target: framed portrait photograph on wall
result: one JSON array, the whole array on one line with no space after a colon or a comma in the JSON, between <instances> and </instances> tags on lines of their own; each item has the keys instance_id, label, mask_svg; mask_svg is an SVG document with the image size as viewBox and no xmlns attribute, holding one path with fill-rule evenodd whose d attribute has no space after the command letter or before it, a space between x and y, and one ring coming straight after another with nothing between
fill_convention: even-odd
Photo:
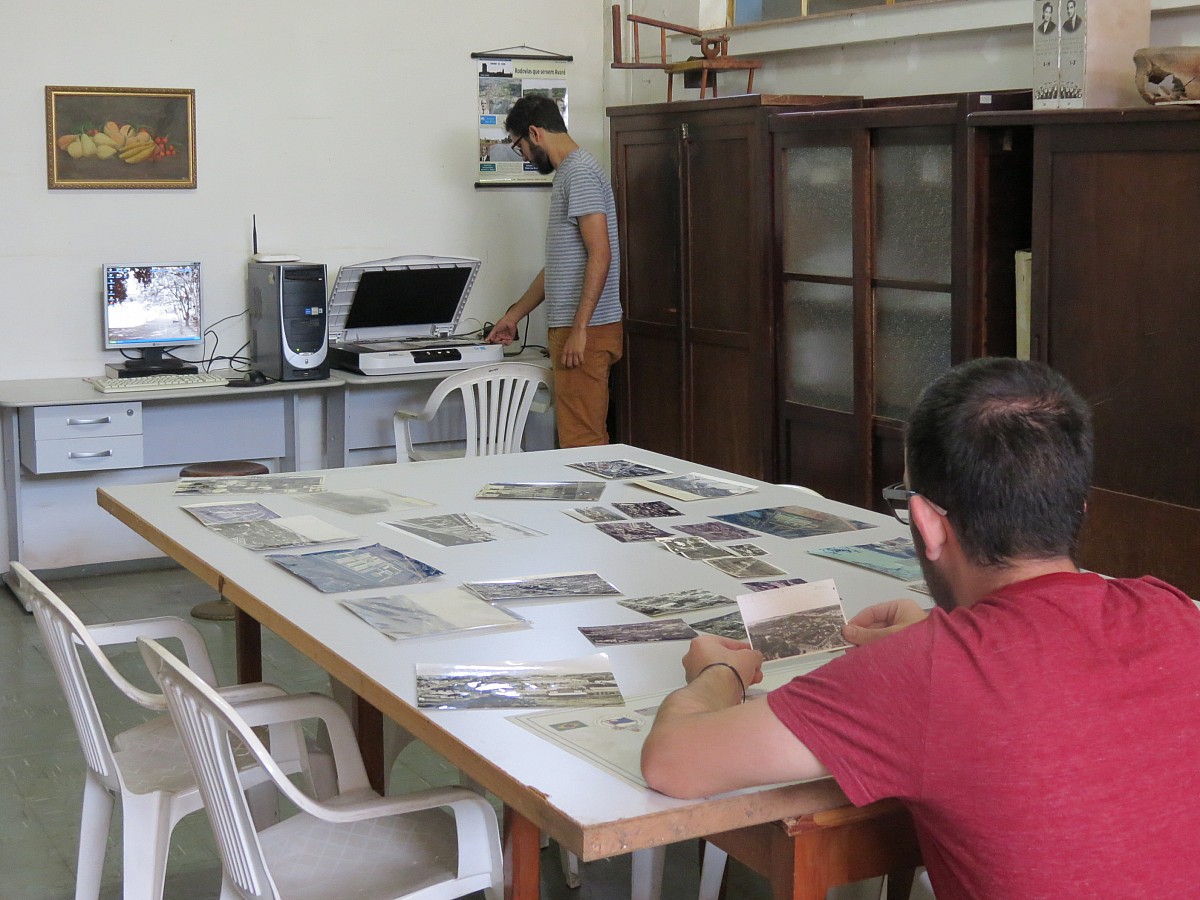
<instances>
[{"instance_id":1,"label":"framed portrait photograph on wall","mask_svg":"<svg viewBox=\"0 0 1200 900\"><path fill-rule=\"evenodd\" d=\"M191 89L160 89L58 86L45 87L47 144L48 187L52 189L130 189L163 188L194 189L196 185L195 120L195 92Z\"/></svg>"}]
</instances>

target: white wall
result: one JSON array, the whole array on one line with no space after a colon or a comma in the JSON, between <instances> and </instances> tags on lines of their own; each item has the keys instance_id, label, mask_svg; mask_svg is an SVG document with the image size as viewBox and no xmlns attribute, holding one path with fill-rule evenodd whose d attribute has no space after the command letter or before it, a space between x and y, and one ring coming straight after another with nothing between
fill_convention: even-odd
<instances>
[{"instance_id":1,"label":"white wall","mask_svg":"<svg viewBox=\"0 0 1200 900\"><path fill-rule=\"evenodd\" d=\"M524 0L519 4L465 0L435 3L410 0L208 0L202 3L125 0L117 5L68 0L49 5L7 0L0 7L0 33L8 37L0 63L0 116L11 136L0 159L0 254L4 275L0 285L0 380L96 374L119 354L103 350L100 331L100 267L104 262L200 259L204 264L205 323L245 310L244 267L250 251L251 214L257 214L261 251L292 252L329 266L331 281L340 265L406 253L479 256L484 262L465 316L493 320L518 296L541 265L548 190L474 188L476 71L470 52L524 44L574 55L569 72L572 135L604 161L607 157L603 91L607 62L607 5L593 0ZM44 85L192 87L196 89L197 190L49 190L46 185ZM246 338L241 321L221 329L221 350L233 350Z\"/></svg>"}]
</instances>

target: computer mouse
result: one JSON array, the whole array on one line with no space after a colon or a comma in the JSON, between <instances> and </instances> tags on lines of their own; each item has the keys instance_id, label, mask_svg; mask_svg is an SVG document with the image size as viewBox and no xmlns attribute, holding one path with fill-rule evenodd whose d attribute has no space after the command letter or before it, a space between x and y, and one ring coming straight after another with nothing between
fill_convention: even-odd
<instances>
[{"instance_id":1,"label":"computer mouse","mask_svg":"<svg viewBox=\"0 0 1200 900\"><path fill-rule=\"evenodd\" d=\"M226 386L232 388L241 388L268 384L271 380L261 372L256 370L252 370L247 372L244 379L230 380Z\"/></svg>"}]
</instances>

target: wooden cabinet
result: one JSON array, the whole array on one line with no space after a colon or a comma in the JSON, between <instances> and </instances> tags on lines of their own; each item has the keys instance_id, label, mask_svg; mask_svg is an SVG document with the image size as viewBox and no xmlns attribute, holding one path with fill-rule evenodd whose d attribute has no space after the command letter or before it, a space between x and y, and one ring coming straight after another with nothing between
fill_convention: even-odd
<instances>
[{"instance_id":1,"label":"wooden cabinet","mask_svg":"<svg viewBox=\"0 0 1200 900\"><path fill-rule=\"evenodd\" d=\"M613 182L620 226L622 295L625 308L625 358L614 379L619 441L761 479L774 479L774 331L769 260L771 189L767 121L770 113L834 99L747 95L711 100L610 108Z\"/></svg>"},{"instance_id":2,"label":"wooden cabinet","mask_svg":"<svg viewBox=\"0 0 1200 900\"><path fill-rule=\"evenodd\" d=\"M970 122L989 132L1026 128L1033 133L1034 180L1031 353L1063 373L1092 405L1096 436L1096 469L1080 553L1080 564L1107 574L1127 576L1154 574L1200 597L1200 438L1200 255L1197 251L1195 201L1200 180L1200 117L1193 108L1035 112L1022 116L973 115Z\"/></svg>"},{"instance_id":3,"label":"wooden cabinet","mask_svg":"<svg viewBox=\"0 0 1200 900\"><path fill-rule=\"evenodd\" d=\"M1011 354L1015 348L1013 252L1028 245L1030 189L1028 141L1010 132L978 134L967 127L966 114L980 108L1029 107L1028 91L867 101L860 109L798 112L773 117L777 318L779 480L807 485L832 498L867 507L880 507L880 488L903 477L903 424L925 384L955 363L974 356Z\"/></svg>"}]
</instances>

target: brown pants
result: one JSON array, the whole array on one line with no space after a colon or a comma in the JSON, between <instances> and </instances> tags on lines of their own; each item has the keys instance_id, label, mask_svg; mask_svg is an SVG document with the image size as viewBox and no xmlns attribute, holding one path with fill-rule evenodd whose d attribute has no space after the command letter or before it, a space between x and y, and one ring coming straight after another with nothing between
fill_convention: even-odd
<instances>
[{"instance_id":1,"label":"brown pants","mask_svg":"<svg viewBox=\"0 0 1200 900\"><path fill-rule=\"evenodd\" d=\"M623 354L623 331L621 322L588 327L584 363L571 369L561 365L562 350L571 328L548 328L548 343L554 374L555 407L559 447L566 448L608 444L607 419L609 400L609 369Z\"/></svg>"}]
</instances>

